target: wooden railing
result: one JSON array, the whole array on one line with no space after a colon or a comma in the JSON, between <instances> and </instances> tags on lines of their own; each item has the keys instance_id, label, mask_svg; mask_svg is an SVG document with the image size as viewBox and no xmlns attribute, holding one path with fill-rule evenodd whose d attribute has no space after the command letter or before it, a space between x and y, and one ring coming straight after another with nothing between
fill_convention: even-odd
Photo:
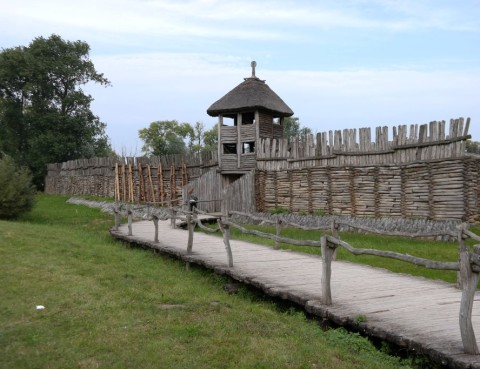
<instances>
[{"instance_id":1,"label":"wooden railing","mask_svg":"<svg viewBox=\"0 0 480 369\"><path fill-rule=\"evenodd\" d=\"M480 244L475 245L472 252L465 242L467 237L480 242L480 236L468 230L467 223L458 225L456 232L448 231L407 233L395 231L383 231L343 221L333 220L330 227L309 227L287 221L279 217L274 220L236 211L229 211L225 208L223 215L215 216L197 210L193 212L183 210L179 207L171 207L159 213L153 211L148 215L155 225L154 242L158 242L158 221L170 219L172 229L177 227L176 221L180 220L186 223L188 231L187 254L192 254L194 229L197 225L206 232L222 232L227 255L228 266L233 268L233 256L230 244L230 227L236 228L243 233L250 234L275 241L275 248L279 248L280 243L321 248L322 258L322 274L321 279L322 295L321 300L324 305L333 305L331 285L332 262L335 258L335 252L338 247L342 247L354 255L370 255L395 259L432 269L459 271L459 286L462 290L459 318L460 330L465 353L476 355L480 354L476 341L472 323L472 309L480 271ZM459 259L455 262L442 262L384 250L356 248L339 238L339 226L345 226L366 232L392 236L398 236L414 238L423 237L452 236L457 238L459 245ZM299 240L281 236L281 229L286 226L307 230L329 230L332 235L326 234L321 235L320 240ZM276 229L275 234L249 229L232 221L231 215L244 216L256 221L260 221L274 225ZM114 211L115 215L115 230L119 227L122 213L128 217L128 236L132 235L133 210L117 206ZM199 214L203 214L216 218L218 227L213 229L202 224Z\"/></svg>"}]
</instances>

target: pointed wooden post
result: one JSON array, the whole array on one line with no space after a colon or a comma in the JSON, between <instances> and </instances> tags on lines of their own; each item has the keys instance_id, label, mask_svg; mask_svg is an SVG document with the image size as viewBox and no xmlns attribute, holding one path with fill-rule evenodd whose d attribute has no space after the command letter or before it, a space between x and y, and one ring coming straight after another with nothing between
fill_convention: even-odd
<instances>
[{"instance_id":1,"label":"pointed wooden post","mask_svg":"<svg viewBox=\"0 0 480 369\"><path fill-rule=\"evenodd\" d=\"M115 199L116 201L120 201L121 200L120 196L120 192L119 173L119 167L118 163L115 163L115 180L114 185Z\"/></svg>"},{"instance_id":2,"label":"pointed wooden post","mask_svg":"<svg viewBox=\"0 0 480 369\"><path fill-rule=\"evenodd\" d=\"M122 195L121 197L122 201L126 201L127 197L127 193L126 176L126 167L124 162L122 165L121 175L122 173Z\"/></svg>"}]
</instances>

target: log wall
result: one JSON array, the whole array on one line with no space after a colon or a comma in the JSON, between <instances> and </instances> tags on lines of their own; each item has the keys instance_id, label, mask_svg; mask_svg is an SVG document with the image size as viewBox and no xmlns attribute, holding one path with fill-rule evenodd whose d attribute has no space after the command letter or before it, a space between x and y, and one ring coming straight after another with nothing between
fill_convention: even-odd
<instances>
[{"instance_id":1,"label":"log wall","mask_svg":"<svg viewBox=\"0 0 480 369\"><path fill-rule=\"evenodd\" d=\"M252 209L252 200L257 211L268 211L274 208L285 208L293 212L315 212L336 215L371 216L384 216L408 218L467 220L471 222L480 221L480 157L465 156L465 147L470 121L461 119L451 120L448 130L445 121L419 125L393 127L390 141L387 127L376 128L373 142L371 129L331 131L308 136L302 140L266 139L260 141L255 154L244 154L241 158L243 166L256 168L254 177L245 177L231 195L232 201L247 203L231 205L231 209L239 210ZM218 200L228 184L216 170L218 166L217 152L190 155L146 158L96 158L49 165L45 192L71 195L84 194L115 197L121 201L168 203L172 200L181 199L183 186L195 181L205 174L204 182L197 181L194 187L202 201ZM219 205L205 205L205 210L220 211ZM237 166L236 155L233 155L232 168Z\"/></svg>"},{"instance_id":2,"label":"log wall","mask_svg":"<svg viewBox=\"0 0 480 369\"><path fill-rule=\"evenodd\" d=\"M49 164L46 180L45 193L76 195L75 194L115 197L117 200L137 202L151 202L166 204L171 200L181 198L183 186L200 176L212 168L216 168L218 164L217 152L206 152L201 154L179 155L147 158L143 157L137 158L130 157L118 158L102 158L82 159L61 163Z\"/></svg>"},{"instance_id":3,"label":"log wall","mask_svg":"<svg viewBox=\"0 0 480 369\"><path fill-rule=\"evenodd\" d=\"M405 217L438 220L460 220L474 222L480 221L480 157L466 156L456 159L416 162L404 165L397 165L317 167L274 171L256 170L257 211L266 212L275 208L284 208L292 212L306 212L333 215Z\"/></svg>"}]
</instances>

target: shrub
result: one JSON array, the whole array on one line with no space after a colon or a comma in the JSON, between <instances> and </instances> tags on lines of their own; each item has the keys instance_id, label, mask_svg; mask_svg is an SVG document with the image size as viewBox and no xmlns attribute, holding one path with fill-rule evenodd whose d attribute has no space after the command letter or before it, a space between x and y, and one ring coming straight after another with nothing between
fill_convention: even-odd
<instances>
[{"instance_id":1,"label":"shrub","mask_svg":"<svg viewBox=\"0 0 480 369\"><path fill-rule=\"evenodd\" d=\"M31 210L34 204L35 190L34 186L32 184L32 177L28 169L19 167L17 167L14 161L11 157L4 155L2 158L0 155L0 219L11 219L16 218L22 214Z\"/></svg>"}]
</instances>

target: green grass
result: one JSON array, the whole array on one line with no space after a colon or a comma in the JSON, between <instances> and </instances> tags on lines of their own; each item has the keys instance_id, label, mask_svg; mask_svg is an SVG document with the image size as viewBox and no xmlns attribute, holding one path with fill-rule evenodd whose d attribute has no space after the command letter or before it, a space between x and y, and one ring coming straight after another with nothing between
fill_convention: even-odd
<instances>
[{"instance_id":1,"label":"green grass","mask_svg":"<svg viewBox=\"0 0 480 369\"><path fill-rule=\"evenodd\" d=\"M340 238L356 248L387 250L439 261L458 261L458 243L450 242L445 242L368 234L352 233L345 232L340 234ZM387 258L366 255L356 256L340 247L337 250L337 260L344 260L386 269L399 273L403 273L427 278L441 280L451 283L456 283L456 272L430 269L419 267L409 263ZM306 231L298 229L284 227L281 232L282 237L300 240L319 240L323 232L319 231ZM274 241L254 235L245 234L232 227L231 232L231 238L274 247ZM280 244L280 248L317 255L321 254L320 248L287 244ZM244 226L248 228L275 234L275 227L269 226ZM473 231L480 235L480 229L473 226ZM474 243L469 239L468 244L472 245Z\"/></svg>"},{"instance_id":2,"label":"green grass","mask_svg":"<svg viewBox=\"0 0 480 369\"><path fill-rule=\"evenodd\" d=\"M0 221L0 368L251 368L403 368L401 361L377 351L365 338L340 330L322 331L316 323L305 318L303 313L290 309L285 310L242 287L237 295L228 295L222 288L228 280L203 269L193 268L187 271L181 262L143 250L130 248L110 237L108 230L113 224L113 217L97 210L65 203L66 197L40 195L32 213L15 222ZM36 305L45 305L45 310L37 310Z\"/></svg>"}]
</instances>

